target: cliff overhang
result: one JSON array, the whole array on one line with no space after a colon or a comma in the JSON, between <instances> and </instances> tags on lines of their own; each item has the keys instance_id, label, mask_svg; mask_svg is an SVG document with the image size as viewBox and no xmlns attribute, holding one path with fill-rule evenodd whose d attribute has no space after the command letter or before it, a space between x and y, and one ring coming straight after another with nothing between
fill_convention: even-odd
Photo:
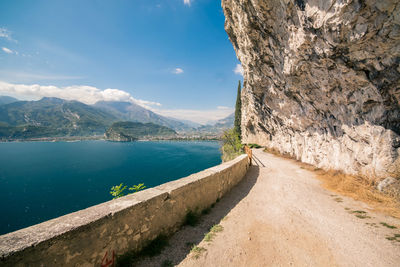
<instances>
[{"instance_id":1,"label":"cliff overhang","mask_svg":"<svg viewBox=\"0 0 400 267\"><path fill-rule=\"evenodd\" d=\"M396 0L383 0L379 1L365 0L328 0L324 1L312 0L223 0L222 4L226 19L225 28L244 69L244 84L242 92L242 134L244 143L257 143L290 154L300 160L323 168L340 170L352 174L360 174L371 178L400 177L400 39L400 2Z\"/></svg>"}]
</instances>

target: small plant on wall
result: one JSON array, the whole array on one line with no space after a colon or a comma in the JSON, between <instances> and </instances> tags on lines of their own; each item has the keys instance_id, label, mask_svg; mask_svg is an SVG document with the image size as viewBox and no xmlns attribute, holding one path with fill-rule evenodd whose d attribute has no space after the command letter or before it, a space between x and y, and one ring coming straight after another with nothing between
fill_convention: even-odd
<instances>
[{"instance_id":1,"label":"small plant on wall","mask_svg":"<svg viewBox=\"0 0 400 267\"><path fill-rule=\"evenodd\" d=\"M141 183L137 185L133 185L133 186L128 189L135 192L137 192L146 188L146 186L144 186L144 183Z\"/></svg>"},{"instance_id":2,"label":"small plant on wall","mask_svg":"<svg viewBox=\"0 0 400 267\"><path fill-rule=\"evenodd\" d=\"M127 186L122 183L120 185L116 185L111 187L111 189L110 193L113 197L113 199L116 199L121 197L125 195L125 191L127 188ZM146 186L144 186L144 183L141 183L137 185L134 185L127 190L131 191L135 191L133 192L128 192L128 194L137 192L146 188Z\"/></svg>"}]
</instances>

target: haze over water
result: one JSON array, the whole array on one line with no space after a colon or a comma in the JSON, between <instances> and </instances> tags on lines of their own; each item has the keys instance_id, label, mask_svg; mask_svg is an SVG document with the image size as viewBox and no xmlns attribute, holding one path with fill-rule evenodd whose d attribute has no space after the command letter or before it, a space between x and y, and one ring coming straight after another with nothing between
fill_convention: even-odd
<instances>
[{"instance_id":1,"label":"haze over water","mask_svg":"<svg viewBox=\"0 0 400 267\"><path fill-rule=\"evenodd\" d=\"M144 183L148 188L189 175L221 163L221 158L218 142L178 142L174 141L122 143L101 141L81 141L79 142L38 142L0 143L0 201L2 205L2 215L0 219L0 234L4 234L106 201L111 200L110 187L122 183L129 185Z\"/></svg>"}]
</instances>

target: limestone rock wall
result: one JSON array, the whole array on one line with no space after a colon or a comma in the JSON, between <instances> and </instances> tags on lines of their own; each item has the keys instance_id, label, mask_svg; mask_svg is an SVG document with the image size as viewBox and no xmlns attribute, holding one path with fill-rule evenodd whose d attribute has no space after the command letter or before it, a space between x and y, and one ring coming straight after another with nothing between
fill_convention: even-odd
<instances>
[{"instance_id":1,"label":"limestone rock wall","mask_svg":"<svg viewBox=\"0 0 400 267\"><path fill-rule=\"evenodd\" d=\"M382 178L387 176L400 177L400 81L400 1L395 0L221 0L226 19L225 28L244 69L244 84L242 94L242 131L243 141L247 143L256 143L277 149L283 153L289 153L302 161L321 167L337 169L353 174L361 174L375 178Z\"/></svg>"}]
</instances>

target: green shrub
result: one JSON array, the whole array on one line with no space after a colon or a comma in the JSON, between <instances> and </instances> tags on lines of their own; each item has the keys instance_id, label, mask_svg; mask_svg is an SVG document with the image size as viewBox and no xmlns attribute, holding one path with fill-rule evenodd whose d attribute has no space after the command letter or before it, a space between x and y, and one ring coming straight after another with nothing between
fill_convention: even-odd
<instances>
[{"instance_id":1,"label":"green shrub","mask_svg":"<svg viewBox=\"0 0 400 267\"><path fill-rule=\"evenodd\" d=\"M202 253L206 251L206 249L202 247L195 245L194 245L191 250L190 252L192 253L194 258L197 259L201 256Z\"/></svg>"},{"instance_id":2,"label":"green shrub","mask_svg":"<svg viewBox=\"0 0 400 267\"><path fill-rule=\"evenodd\" d=\"M141 183L137 185L133 185L133 186L128 189L135 192L137 192L146 188L146 186L144 186L144 183Z\"/></svg>"},{"instance_id":3,"label":"green shrub","mask_svg":"<svg viewBox=\"0 0 400 267\"><path fill-rule=\"evenodd\" d=\"M127 187L128 186L124 186L122 182L120 185L116 185L111 187L111 189L110 193L113 197L113 199L116 199L121 197L125 195L125 193L124 192Z\"/></svg>"},{"instance_id":4,"label":"green shrub","mask_svg":"<svg viewBox=\"0 0 400 267\"><path fill-rule=\"evenodd\" d=\"M111 189L110 193L113 197L113 199L116 199L121 197L125 195L125 191L127 187L126 185L124 186L122 182L120 185L112 186ZM131 193L133 193L137 192L146 188L146 186L144 186L144 183L141 183L137 185L134 185L127 190L131 191L135 191Z\"/></svg>"},{"instance_id":5,"label":"green shrub","mask_svg":"<svg viewBox=\"0 0 400 267\"><path fill-rule=\"evenodd\" d=\"M261 146L257 144L249 144L247 145L251 148L257 148L255 149L261 148Z\"/></svg>"},{"instance_id":6,"label":"green shrub","mask_svg":"<svg viewBox=\"0 0 400 267\"><path fill-rule=\"evenodd\" d=\"M235 108L234 126L234 130L238 135L240 141L241 139L241 104L242 106L241 97L241 82L239 79L237 91L237 96Z\"/></svg>"},{"instance_id":7,"label":"green shrub","mask_svg":"<svg viewBox=\"0 0 400 267\"><path fill-rule=\"evenodd\" d=\"M234 129L230 129L225 131L224 130L222 137L222 148L221 146L222 158L223 162L225 162L231 160L235 158L243 153L243 146L241 143L239 135Z\"/></svg>"},{"instance_id":8,"label":"green shrub","mask_svg":"<svg viewBox=\"0 0 400 267\"><path fill-rule=\"evenodd\" d=\"M205 236L204 240L207 242L211 242L216 235L216 233L223 231L223 227L221 225L217 224L213 226L210 230Z\"/></svg>"}]
</instances>

